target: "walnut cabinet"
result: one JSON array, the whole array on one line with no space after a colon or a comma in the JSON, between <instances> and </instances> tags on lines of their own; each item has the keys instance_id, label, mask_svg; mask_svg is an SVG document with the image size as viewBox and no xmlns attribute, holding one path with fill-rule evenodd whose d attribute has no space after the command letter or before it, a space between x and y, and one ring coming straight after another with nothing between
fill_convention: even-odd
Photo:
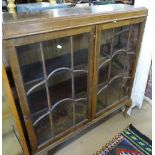
<instances>
[{"instance_id":1,"label":"walnut cabinet","mask_svg":"<svg viewBox=\"0 0 155 155\"><path fill-rule=\"evenodd\" d=\"M132 102L130 98L134 77L143 31L148 9L125 5L110 5L108 6L95 6L83 8L75 8L55 10L47 12L32 14L3 14L3 61L6 68L11 68L22 112L30 144L30 149L33 154L37 154L43 150L54 147L89 126L112 113L114 111L126 105L128 109Z\"/></svg>"}]
</instances>

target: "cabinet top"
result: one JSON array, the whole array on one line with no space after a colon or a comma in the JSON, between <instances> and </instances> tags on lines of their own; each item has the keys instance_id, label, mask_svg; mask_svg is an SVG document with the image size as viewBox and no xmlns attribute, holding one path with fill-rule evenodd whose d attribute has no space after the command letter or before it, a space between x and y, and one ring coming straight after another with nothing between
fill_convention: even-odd
<instances>
[{"instance_id":1,"label":"cabinet top","mask_svg":"<svg viewBox=\"0 0 155 155\"><path fill-rule=\"evenodd\" d=\"M74 7L63 9L55 9L44 12L32 13L19 13L15 14L3 13L3 39L15 38L18 37L37 34L42 33L59 30L71 28L96 24L108 22L115 20L119 20L133 18L145 16L147 16L147 9L143 7L140 7L122 4L112 4L108 5L100 5L96 6L80 7Z\"/></svg>"}]
</instances>

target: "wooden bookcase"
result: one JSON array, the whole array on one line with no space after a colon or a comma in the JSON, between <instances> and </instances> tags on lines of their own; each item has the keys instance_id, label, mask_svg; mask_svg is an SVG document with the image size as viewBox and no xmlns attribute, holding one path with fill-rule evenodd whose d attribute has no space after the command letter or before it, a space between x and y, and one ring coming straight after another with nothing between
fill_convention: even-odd
<instances>
[{"instance_id":1,"label":"wooden bookcase","mask_svg":"<svg viewBox=\"0 0 155 155\"><path fill-rule=\"evenodd\" d=\"M11 68L20 104L33 154L36 154L44 150L52 148L66 140L91 125L110 114L121 107L126 106L125 113L131 105L131 101L130 97L139 53L140 46L147 14L147 9L143 8L126 5L110 5L106 6L95 6L83 8L75 8L55 10L33 14L3 14L3 59L6 68Z\"/></svg>"}]
</instances>

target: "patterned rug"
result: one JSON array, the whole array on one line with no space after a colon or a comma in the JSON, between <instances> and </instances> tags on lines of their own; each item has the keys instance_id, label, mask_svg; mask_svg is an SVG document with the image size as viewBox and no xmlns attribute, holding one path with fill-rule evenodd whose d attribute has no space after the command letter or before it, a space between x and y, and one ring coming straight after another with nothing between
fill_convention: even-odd
<instances>
[{"instance_id":1,"label":"patterned rug","mask_svg":"<svg viewBox=\"0 0 155 155\"><path fill-rule=\"evenodd\" d=\"M117 135L108 143L98 151L93 155L152 155L152 141L147 137L141 133L131 124L126 128L126 129Z\"/></svg>"}]
</instances>

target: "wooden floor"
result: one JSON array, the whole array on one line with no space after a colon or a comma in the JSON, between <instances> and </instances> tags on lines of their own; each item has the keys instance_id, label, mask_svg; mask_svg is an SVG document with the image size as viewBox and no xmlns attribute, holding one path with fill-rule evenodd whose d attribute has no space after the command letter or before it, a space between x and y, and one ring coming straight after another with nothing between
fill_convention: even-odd
<instances>
[{"instance_id":1,"label":"wooden floor","mask_svg":"<svg viewBox=\"0 0 155 155\"><path fill-rule=\"evenodd\" d=\"M104 145L110 140L119 132L125 128L128 124L132 123L136 128L147 136L151 139L152 139L152 106L148 103L144 101L142 108L143 109L134 108L131 114L131 115L130 119L129 117L125 118L122 114L122 112L119 113L114 116L105 122L99 125L93 129L86 133L82 135L77 137L73 140L61 145L54 150L49 151L48 155L91 155Z\"/></svg>"}]
</instances>

